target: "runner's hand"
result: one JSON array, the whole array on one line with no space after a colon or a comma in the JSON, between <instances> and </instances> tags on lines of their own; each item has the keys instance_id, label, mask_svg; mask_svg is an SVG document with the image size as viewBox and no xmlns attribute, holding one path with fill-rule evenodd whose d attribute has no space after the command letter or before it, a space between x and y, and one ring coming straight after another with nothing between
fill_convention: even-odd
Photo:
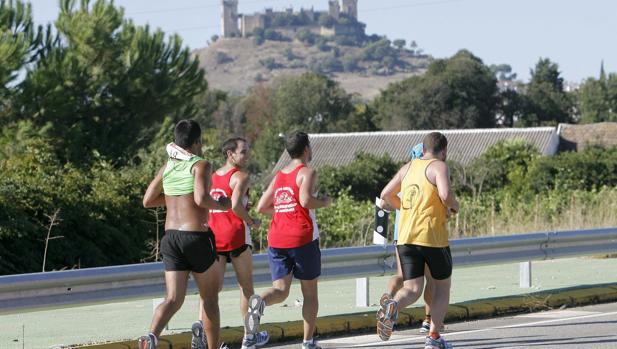
<instances>
[{"instance_id":1,"label":"runner's hand","mask_svg":"<svg viewBox=\"0 0 617 349\"><path fill-rule=\"evenodd\" d=\"M250 224L249 225L250 228L254 230L255 230L259 228L261 224L261 220L257 219L252 219Z\"/></svg>"},{"instance_id":2,"label":"runner's hand","mask_svg":"<svg viewBox=\"0 0 617 349\"><path fill-rule=\"evenodd\" d=\"M320 200L324 202L324 207L327 207L331 205L332 204L332 200L329 196L325 195L323 195L319 197Z\"/></svg>"},{"instance_id":3,"label":"runner's hand","mask_svg":"<svg viewBox=\"0 0 617 349\"><path fill-rule=\"evenodd\" d=\"M452 214L456 214L458 213L460 208L459 205L458 201L455 201L455 204L453 206L449 207L448 211Z\"/></svg>"},{"instance_id":4,"label":"runner's hand","mask_svg":"<svg viewBox=\"0 0 617 349\"><path fill-rule=\"evenodd\" d=\"M217 201L223 210L227 210L231 208L231 201L229 198L222 196L217 200Z\"/></svg>"}]
</instances>

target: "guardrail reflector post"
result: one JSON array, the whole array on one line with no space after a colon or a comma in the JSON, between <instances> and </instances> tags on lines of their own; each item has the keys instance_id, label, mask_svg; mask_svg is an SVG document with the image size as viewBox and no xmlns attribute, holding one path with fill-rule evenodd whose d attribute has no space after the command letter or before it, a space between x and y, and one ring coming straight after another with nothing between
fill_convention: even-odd
<instances>
[{"instance_id":1,"label":"guardrail reflector post","mask_svg":"<svg viewBox=\"0 0 617 349\"><path fill-rule=\"evenodd\" d=\"M518 265L520 265L520 279L519 284L520 288L530 288L532 285L532 272L531 261L527 261L529 262L522 262Z\"/></svg>"},{"instance_id":2,"label":"guardrail reflector post","mask_svg":"<svg viewBox=\"0 0 617 349\"><path fill-rule=\"evenodd\" d=\"M369 278L356 278L356 307L369 307Z\"/></svg>"}]
</instances>

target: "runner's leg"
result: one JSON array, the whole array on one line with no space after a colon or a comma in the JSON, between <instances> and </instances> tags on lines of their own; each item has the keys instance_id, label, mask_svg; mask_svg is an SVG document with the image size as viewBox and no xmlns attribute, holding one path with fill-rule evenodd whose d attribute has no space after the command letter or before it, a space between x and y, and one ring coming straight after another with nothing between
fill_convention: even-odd
<instances>
[{"instance_id":1,"label":"runner's leg","mask_svg":"<svg viewBox=\"0 0 617 349\"><path fill-rule=\"evenodd\" d=\"M204 328L209 348L219 348L220 322L220 316L218 303L219 281L219 273L217 272L217 268L210 267L205 272L199 273L193 272L193 276L199 290L200 298L203 303L203 309L205 313L204 322Z\"/></svg>"},{"instance_id":2,"label":"runner's leg","mask_svg":"<svg viewBox=\"0 0 617 349\"><path fill-rule=\"evenodd\" d=\"M172 317L181 307L184 301L187 287L189 271L165 271L165 280L167 292L165 300L156 308L152 321L150 329L150 332L159 337L163 329Z\"/></svg>"},{"instance_id":3,"label":"runner's leg","mask_svg":"<svg viewBox=\"0 0 617 349\"><path fill-rule=\"evenodd\" d=\"M252 277L253 270L252 257L252 252L250 248L248 248L238 256L232 259L232 265L233 265L240 290L240 308L243 319L246 315L248 306L248 298L254 294L253 280Z\"/></svg>"},{"instance_id":4,"label":"runner's leg","mask_svg":"<svg viewBox=\"0 0 617 349\"><path fill-rule=\"evenodd\" d=\"M318 298L318 278L311 280L300 280L303 297L302 315L304 322L304 340L306 341L313 338L319 305Z\"/></svg>"}]
</instances>

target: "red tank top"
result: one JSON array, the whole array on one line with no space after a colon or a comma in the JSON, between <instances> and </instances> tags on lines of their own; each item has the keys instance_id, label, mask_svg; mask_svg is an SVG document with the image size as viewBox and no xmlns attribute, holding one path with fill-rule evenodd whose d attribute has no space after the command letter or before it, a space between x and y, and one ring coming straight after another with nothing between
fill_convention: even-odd
<instances>
[{"instance_id":1,"label":"red tank top","mask_svg":"<svg viewBox=\"0 0 617 349\"><path fill-rule=\"evenodd\" d=\"M268 235L268 243L270 247L277 248L296 248L310 243L318 238L318 231L314 211L305 208L300 205L299 198L299 187L296 181L297 173L306 166L302 164L289 173L278 172L275 179L274 186L273 200L275 212L273 216Z\"/></svg>"},{"instance_id":2,"label":"red tank top","mask_svg":"<svg viewBox=\"0 0 617 349\"><path fill-rule=\"evenodd\" d=\"M208 224L215 235L216 248L217 252L226 252L234 250L241 247L246 244L251 244L250 233L250 229L241 218L235 215L232 209L224 211L218 210L209 210ZM216 200L223 195L231 200L233 190L230 186L230 178L240 169L234 168L222 175L218 175L215 171L212 175L211 182L210 196Z\"/></svg>"}]
</instances>

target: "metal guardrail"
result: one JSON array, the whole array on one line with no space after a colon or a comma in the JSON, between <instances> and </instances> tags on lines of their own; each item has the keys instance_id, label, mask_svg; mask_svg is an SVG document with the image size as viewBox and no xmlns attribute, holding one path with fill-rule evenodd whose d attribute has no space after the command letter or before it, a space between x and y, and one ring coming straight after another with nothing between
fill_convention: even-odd
<instances>
[{"instance_id":1,"label":"metal guardrail","mask_svg":"<svg viewBox=\"0 0 617 349\"><path fill-rule=\"evenodd\" d=\"M157 297L163 296L165 291L162 262L40 273L0 276L0 313L13 312L27 309L60 307ZM552 232L459 239L451 240L450 244L455 267L496 264L542 260L607 253L617 253L617 227L602 229ZM333 279L376 276L395 272L394 245L323 249L322 254L322 278ZM269 268L266 254L254 255L254 282L257 287L271 283ZM235 287L235 278L232 268L228 268L225 278L225 287ZM189 292L197 292L192 281L189 287Z\"/></svg>"}]
</instances>

